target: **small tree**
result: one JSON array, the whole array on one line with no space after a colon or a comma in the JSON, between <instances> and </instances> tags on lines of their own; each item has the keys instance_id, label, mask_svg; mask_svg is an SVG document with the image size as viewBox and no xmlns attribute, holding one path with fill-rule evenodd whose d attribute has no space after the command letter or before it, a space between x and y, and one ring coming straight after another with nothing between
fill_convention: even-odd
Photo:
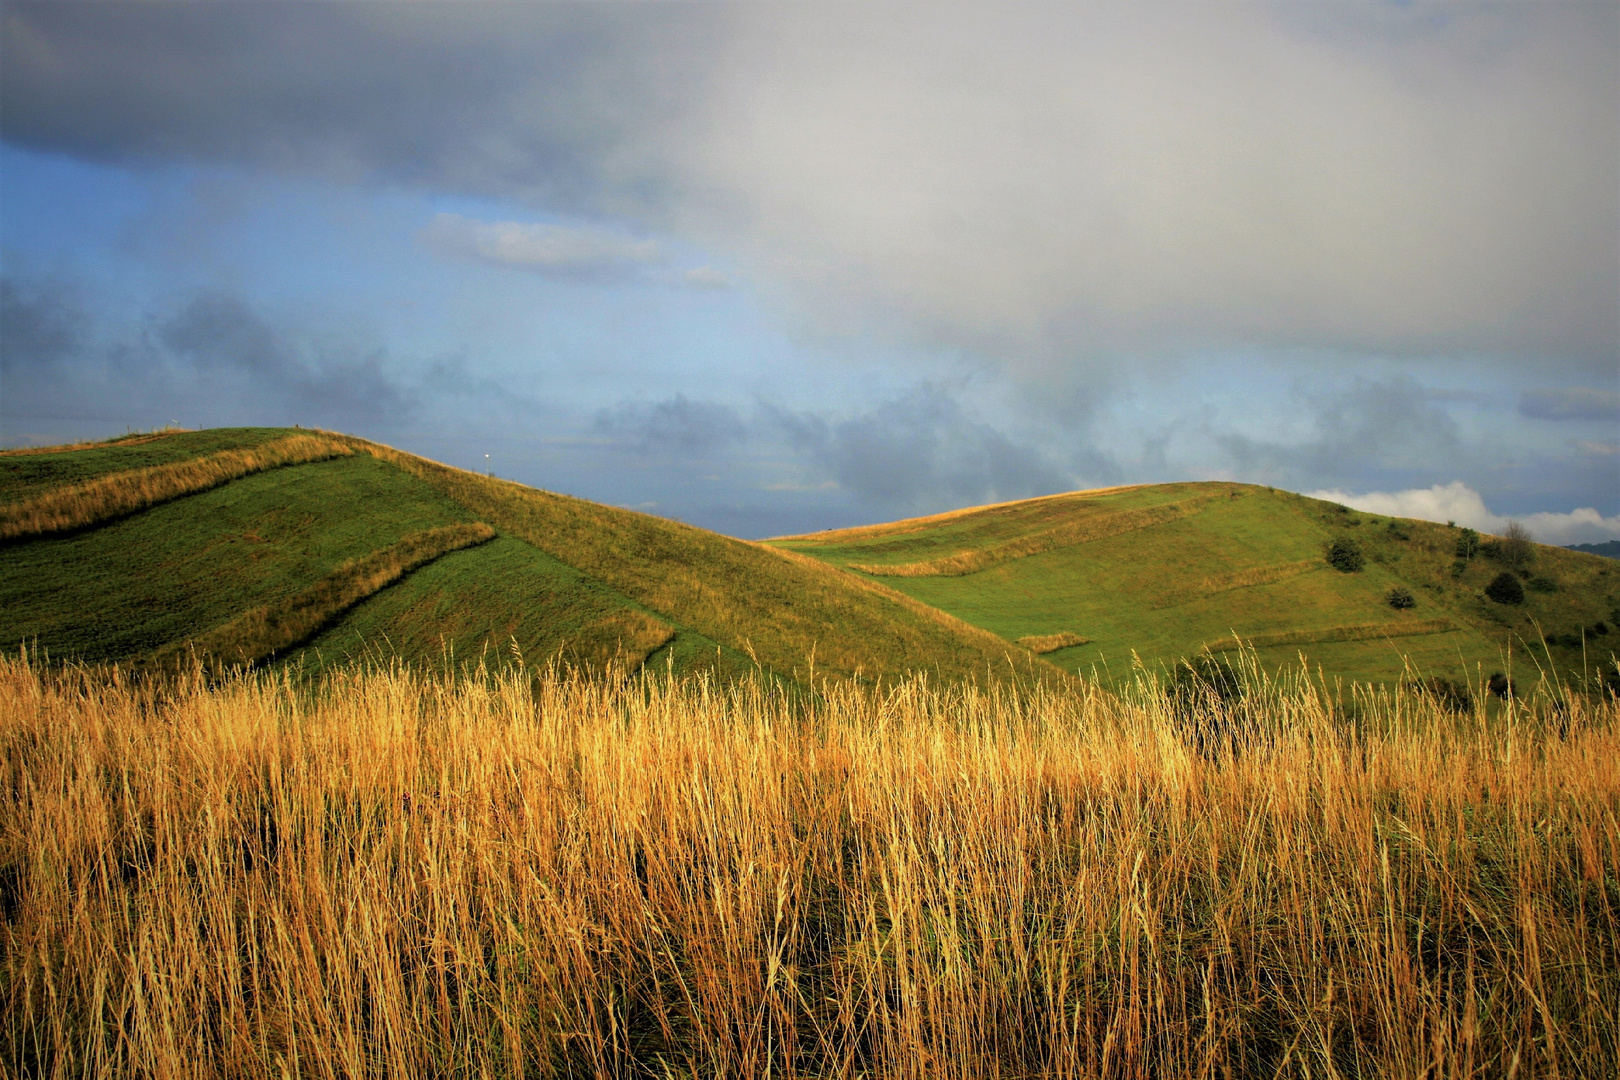
<instances>
[{"instance_id":1,"label":"small tree","mask_svg":"<svg viewBox=\"0 0 1620 1080\"><path fill-rule=\"evenodd\" d=\"M1340 537L1334 539L1328 546L1325 556L1327 562L1336 569L1344 573L1360 572L1365 567L1365 557L1357 544L1348 538Z\"/></svg>"},{"instance_id":2,"label":"small tree","mask_svg":"<svg viewBox=\"0 0 1620 1080\"><path fill-rule=\"evenodd\" d=\"M1463 528L1460 533L1457 540L1455 552L1457 558L1465 560L1473 558L1478 552L1480 547L1480 538L1478 532L1470 528Z\"/></svg>"},{"instance_id":3,"label":"small tree","mask_svg":"<svg viewBox=\"0 0 1620 1080\"><path fill-rule=\"evenodd\" d=\"M1396 587L1389 590L1386 596L1387 603L1393 608L1400 610L1415 608L1415 599L1410 591L1402 587Z\"/></svg>"},{"instance_id":4,"label":"small tree","mask_svg":"<svg viewBox=\"0 0 1620 1080\"><path fill-rule=\"evenodd\" d=\"M1498 574L1484 589L1486 597L1498 603L1514 605L1523 603L1525 596L1523 586L1516 575L1506 572Z\"/></svg>"},{"instance_id":5,"label":"small tree","mask_svg":"<svg viewBox=\"0 0 1620 1080\"><path fill-rule=\"evenodd\" d=\"M1534 559L1533 541L1529 530L1518 521L1508 521L1496 546L1498 560L1511 569L1522 569Z\"/></svg>"}]
</instances>

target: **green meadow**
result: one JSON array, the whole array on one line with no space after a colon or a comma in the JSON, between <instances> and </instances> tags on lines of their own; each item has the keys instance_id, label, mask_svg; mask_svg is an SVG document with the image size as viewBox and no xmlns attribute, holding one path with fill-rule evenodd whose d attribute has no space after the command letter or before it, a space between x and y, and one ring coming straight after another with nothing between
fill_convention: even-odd
<instances>
[{"instance_id":1,"label":"green meadow","mask_svg":"<svg viewBox=\"0 0 1620 1080\"><path fill-rule=\"evenodd\" d=\"M1412 672L1473 683L1510 665L1533 676L1538 663L1568 675L1601 670L1620 640L1613 613L1620 604L1620 567L1600 557L1537 545L1526 573L1552 592L1526 589L1524 603L1504 606L1484 598L1484 586L1504 568L1483 552L1457 566L1458 528L1364 514L1290 493L1230 482L1160 485L1057 496L878 526L779 539L776 544L854 570L1010 640L1065 634L1086 640L1044 655L1069 671L1117 682L1139 663L1157 669L1205 649L1230 650L1240 641L1254 643L1266 665L1297 664L1301 655L1331 679L1385 683ZM951 568L953 556L983 551L1031 550L968 572L915 572L916 566ZM1330 567L1324 551L1336 538L1350 541L1365 556L1362 569L1346 573ZM1395 588L1410 592L1413 606L1396 610L1388 600ZM1084 536L1087 521L1095 538L1046 545L1040 537Z\"/></svg>"}]
</instances>

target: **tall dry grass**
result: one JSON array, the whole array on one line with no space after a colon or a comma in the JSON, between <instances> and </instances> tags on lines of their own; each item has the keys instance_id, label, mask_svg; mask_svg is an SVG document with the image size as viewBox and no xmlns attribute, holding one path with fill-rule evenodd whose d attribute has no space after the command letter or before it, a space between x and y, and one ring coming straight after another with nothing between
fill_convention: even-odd
<instances>
[{"instance_id":1,"label":"tall dry grass","mask_svg":"<svg viewBox=\"0 0 1620 1080\"><path fill-rule=\"evenodd\" d=\"M85 528L166 501L210 489L249 474L283 466L318 461L354 453L347 445L324 436L290 435L251 448L228 450L186 461L123 471L55 490L11 504L0 504L0 542Z\"/></svg>"},{"instance_id":2,"label":"tall dry grass","mask_svg":"<svg viewBox=\"0 0 1620 1080\"><path fill-rule=\"evenodd\" d=\"M1406 694L1362 696L1348 714L1307 684L1264 688L1249 717L1270 733L1234 756L1191 753L1164 699L1148 693L1002 696L912 682L883 693L834 685L812 699L767 686L517 676L453 681L400 670L340 675L313 689L266 677L163 683L0 660L1 1069L22 1076L732 1076L736 1077L1609 1076L1620 1062L1620 771L1616 708L1568 702L1558 737L1522 707L1457 718Z\"/></svg>"}]
</instances>

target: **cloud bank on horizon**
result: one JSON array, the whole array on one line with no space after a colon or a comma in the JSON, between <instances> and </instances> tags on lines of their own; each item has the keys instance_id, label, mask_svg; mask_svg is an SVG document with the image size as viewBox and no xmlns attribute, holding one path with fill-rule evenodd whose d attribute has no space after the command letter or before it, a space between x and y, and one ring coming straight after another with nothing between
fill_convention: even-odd
<instances>
[{"instance_id":1,"label":"cloud bank on horizon","mask_svg":"<svg viewBox=\"0 0 1620 1080\"><path fill-rule=\"evenodd\" d=\"M1565 513L1540 512L1516 517L1491 513L1479 493L1460 481L1448 484L1396 492L1369 492L1353 494L1335 490L1322 490L1306 493L1311 497L1339 503L1369 513L1456 524L1492 534L1500 534L1510 520L1519 520L1538 542L1560 545L1620 540L1620 515L1605 517L1592 507L1584 507Z\"/></svg>"},{"instance_id":2,"label":"cloud bank on horizon","mask_svg":"<svg viewBox=\"0 0 1620 1080\"><path fill-rule=\"evenodd\" d=\"M1620 513L1620 11L1611 4L1199 5L457 5L59 5L0 3L0 120L3 432L11 440L82 434L87 424L306 420L367 430L454 461L500 452L512 477L753 534L835 525L1101 483L1223 476L1297 488L1419 493L1455 482L1515 516Z\"/></svg>"}]
</instances>

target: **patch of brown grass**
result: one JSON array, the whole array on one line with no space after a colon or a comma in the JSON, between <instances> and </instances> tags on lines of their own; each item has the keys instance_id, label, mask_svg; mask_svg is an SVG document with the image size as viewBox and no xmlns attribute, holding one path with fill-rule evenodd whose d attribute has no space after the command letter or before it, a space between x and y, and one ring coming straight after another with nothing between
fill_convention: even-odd
<instances>
[{"instance_id":1,"label":"patch of brown grass","mask_svg":"<svg viewBox=\"0 0 1620 1080\"><path fill-rule=\"evenodd\" d=\"M47 671L0 659L0 1069L12 1075L216 1077L667 1076L898 1077L1489 1076L1613 1076L1620 1061L1620 738L1615 707L1570 703L1562 738L1521 707L1455 717L1402 692L1361 697L1352 718L1303 682L1266 701L1276 736L1215 760L1191 751L1162 697L1087 693L1010 697L909 682L882 694L843 685L807 701L766 685L514 677L449 683L401 670L338 675L313 690L267 676L154 683L79 669Z\"/></svg>"},{"instance_id":2,"label":"patch of brown grass","mask_svg":"<svg viewBox=\"0 0 1620 1080\"><path fill-rule=\"evenodd\" d=\"M302 642L341 613L415 569L447 553L488 541L496 532L483 522L470 522L411 532L390 546L349 561L280 604L256 607L192 640L162 649L150 663L168 668L185 663L193 654L213 667L255 663Z\"/></svg>"},{"instance_id":3,"label":"patch of brown grass","mask_svg":"<svg viewBox=\"0 0 1620 1080\"><path fill-rule=\"evenodd\" d=\"M53 490L29 499L0 506L0 542L86 528L176 498L205 491L240 477L273 468L351 455L352 449L340 441L317 435L290 435L252 448L223 451L190 460L114 473L87 482Z\"/></svg>"},{"instance_id":4,"label":"patch of brown grass","mask_svg":"<svg viewBox=\"0 0 1620 1080\"><path fill-rule=\"evenodd\" d=\"M1214 501L1227 496L1222 494L1199 496L1161 505L1084 516L1057 526L1001 543L930 560L900 564L851 564L851 569L876 576L907 577L962 576L978 572L1011 560L1142 529L1192 516Z\"/></svg>"}]
</instances>

